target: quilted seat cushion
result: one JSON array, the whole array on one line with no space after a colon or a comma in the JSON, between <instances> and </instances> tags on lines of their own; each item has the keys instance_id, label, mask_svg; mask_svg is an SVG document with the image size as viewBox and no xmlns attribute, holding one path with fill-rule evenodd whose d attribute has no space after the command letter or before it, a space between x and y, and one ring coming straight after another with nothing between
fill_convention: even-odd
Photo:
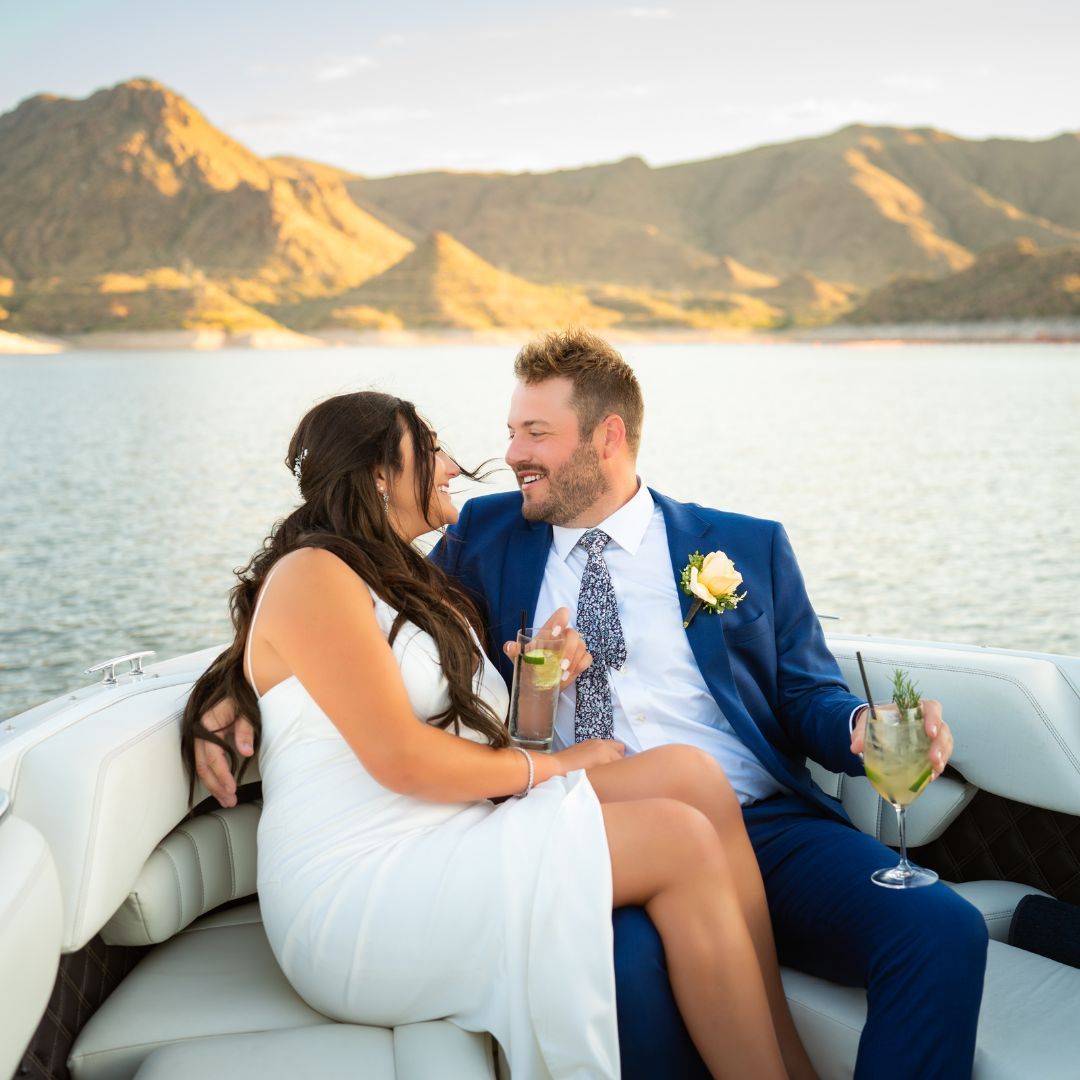
<instances>
[{"instance_id":1,"label":"quilted seat cushion","mask_svg":"<svg viewBox=\"0 0 1080 1080\"><path fill-rule=\"evenodd\" d=\"M263 929L257 902L209 914L148 954L104 1003L78 1036L68 1062L74 1080L129 1080L146 1061L144 1076L279 1076L330 1075L348 1056L354 1065L351 1075L378 1080L408 1076L456 1076L486 1080L489 1074L475 1069L476 1062L490 1062L490 1039L464 1033L445 1022L388 1029L335 1024L305 1004L288 983L273 957ZM159 1048L170 1050L146 1062Z\"/></svg>"},{"instance_id":2,"label":"quilted seat cushion","mask_svg":"<svg viewBox=\"0 0 1080 1080\"><path fill-rule=\"evenodd\" d=\"M151 953L131 973L80 1033L69 1062L74 1080L117 1080L136 1074L147 1080L251 1076L360 1075L370 1079L432 1076L491 1079L491 1039L464 1033L446 1023L411 1025L391 1030L336 1024L308 1007L289 986L271 954L255 902L206 916ZM985 997L979 1031L975 1080L1073 1079L1080 1056L1080 1029L1071 1018L1080 995L1080 972L991 940ZM786 969L783 978L796 1022L820 1075L837 1079L851 1077L866 1011L865 993ZM1004 936L1007 915L1028 889L1000 881L957 889L983 911L993 936Z\"/></svg>"},{"instance_id":3,"label":"quilted seat cushion","mask_svg":"<svg viewBox=\"0 0 1080 1080\"><path fill-rule=\"evenodd\" d=\"M244 1076L256 1076L263 1080L293 1080L297 1077L316 1076L324 1080L424 1080L494 1080L495 1075L488 1040L444 1022L432 1022L390 1029L334 1024L272 1032L197 1040L166 1046L149 1054L136 1075L137 1080L232 1080Z\"/></svg>"}]
</instances>

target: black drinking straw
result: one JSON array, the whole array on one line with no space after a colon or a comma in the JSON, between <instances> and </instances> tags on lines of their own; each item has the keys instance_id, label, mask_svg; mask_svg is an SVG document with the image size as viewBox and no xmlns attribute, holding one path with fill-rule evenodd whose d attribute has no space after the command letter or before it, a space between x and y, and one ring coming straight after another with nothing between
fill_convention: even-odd
<instances>
[{"instance_id":1,"label":"black drinking straw","mask_svg":"<svg viewBox=\"0 0 1080 1080\"><path fill-rule=\"evenodd\" d=\"M870 714L872 718L876 719L876 714L873 703L867 676L861 652L857 650L856 656L865 691Z\"/></svg>"}]
</instances>

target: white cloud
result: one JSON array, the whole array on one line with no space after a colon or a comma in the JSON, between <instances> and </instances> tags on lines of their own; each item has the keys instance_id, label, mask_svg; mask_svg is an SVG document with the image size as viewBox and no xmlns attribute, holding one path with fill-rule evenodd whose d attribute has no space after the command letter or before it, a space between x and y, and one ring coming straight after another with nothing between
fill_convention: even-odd
<instances>
[{"instance_id":1,"label":"white cloud","mask_svg":"<svg viewBox=\"0 0 1080 1080\"><path fill-rule=\"evenodd\" d=\"M879 80L881 85L891 88L918 93L934 93L943 89L943 82L939 77L931 75L921 75L900 73L883 77Z\"/></svg>"},{"instance_id":2,"label":"white cloud","mask_svg":"<svg viewBox=\"0 0 1080 1080\"><path fill-rule=\"evenodd\" d=\"M391 107L368 107L337 113L324 113L311 117L311 122L317 127L324 130L344 130L367 127L381 127L430 118L435 114L430 110L421 108Z\"/></svg>"},{"instance_id":3,"label":"white cloud","mask_svg":"<svg viewBox=\"0 0 1080 1080\"><path fill-rule=\"evenodd\" d=\"M603 100L612 102L629 101L640 101L653 95L654 87L649 84L623 84L605 88L601 96Z\"/></svg>"},{"instance_id":4,"label":"white cloud","mask_svg":"<svg viewBox=\"0 0 1080 1080\"><path fill-rule=\"evenodd\" d=\"M638 19L668 19L674 17L674 13L671 9L662 7L630 7L626 8L620 8L617 13L621 16Z\"/></svg>"},{"instance_id":5,"label":"white cloud","mask_svg":"<svg viewBox=\"0 0 1080 1080\"><path fill-rule=\"evenodd\" d=\"M374 61L368 56L355 56L346 59L328 63L314 73L314 77L317 82L325 82L336 81L350 78L362 70L369 69L375 66Z\"/></svg>"},{"instance_id":6,"label":"white cloud","mask_svg":"<svg viewBox=\"0 0 1080 1080\"><path fill-rule=\"evenodd\" d=\"M544 104L567 96L569 92L566 88L551 87L543 89L500 95L494 99L495 104L504 107L517 107L536 104Z\"/></svg>"},{"instance_id":7,"label":"white cloud","mask_svg":"<svg viewBox=\"0 0 1080 1080\"><path fill-rule=\"evenodd\" d=\"M782 125L811 123L822 126L834 126L842 124L885 119L895 114L896 108L895 104L875 102L857 98L841 99L824 99L809 97L770 109L769 117L773 123Z\"/></svg>"}]
</instances>

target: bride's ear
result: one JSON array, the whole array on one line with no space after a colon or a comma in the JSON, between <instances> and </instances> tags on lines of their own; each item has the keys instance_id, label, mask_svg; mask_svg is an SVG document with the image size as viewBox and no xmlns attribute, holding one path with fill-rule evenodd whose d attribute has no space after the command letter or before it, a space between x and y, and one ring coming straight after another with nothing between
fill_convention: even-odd
<instances>
[{"instance_id":1,"label":"bride's ear","mask_svg":"<svg viewBox=\"0 0 1080 1080\"><path fill-rule=\"evenodd\" d=\"M387 484L386 471L380 466L375 468L374 473L375 483L377 491L381 495L386 493L388 485Z\"/></svg>"}]
</instances>

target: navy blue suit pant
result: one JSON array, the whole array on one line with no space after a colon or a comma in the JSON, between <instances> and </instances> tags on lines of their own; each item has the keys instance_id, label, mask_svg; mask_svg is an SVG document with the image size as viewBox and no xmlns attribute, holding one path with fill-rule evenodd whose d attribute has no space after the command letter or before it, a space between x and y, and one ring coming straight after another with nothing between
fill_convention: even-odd
<instances>
[{"instance_id":1,"label":"navy blue suit pant","mask_svg":"<svg viewBox=\"0 0 1080 1080\"><path fill-rule=\"evenodd\" d=\"M981 913L943 884L907 891L880 888L870 881L871 872L897 862L896 852L795 795L772 798L744 809L744 819L762 871L781 963L840 984L867 989L868 1015L859 1046L855 1078L971 1078L977 1021L986 960L987 932ZM614 913L618 1021L624 1080L697 1080L708 1076L682 1022L670 990L660 937L641 908L622 908Z\"/></svg>"}]
</instances>

